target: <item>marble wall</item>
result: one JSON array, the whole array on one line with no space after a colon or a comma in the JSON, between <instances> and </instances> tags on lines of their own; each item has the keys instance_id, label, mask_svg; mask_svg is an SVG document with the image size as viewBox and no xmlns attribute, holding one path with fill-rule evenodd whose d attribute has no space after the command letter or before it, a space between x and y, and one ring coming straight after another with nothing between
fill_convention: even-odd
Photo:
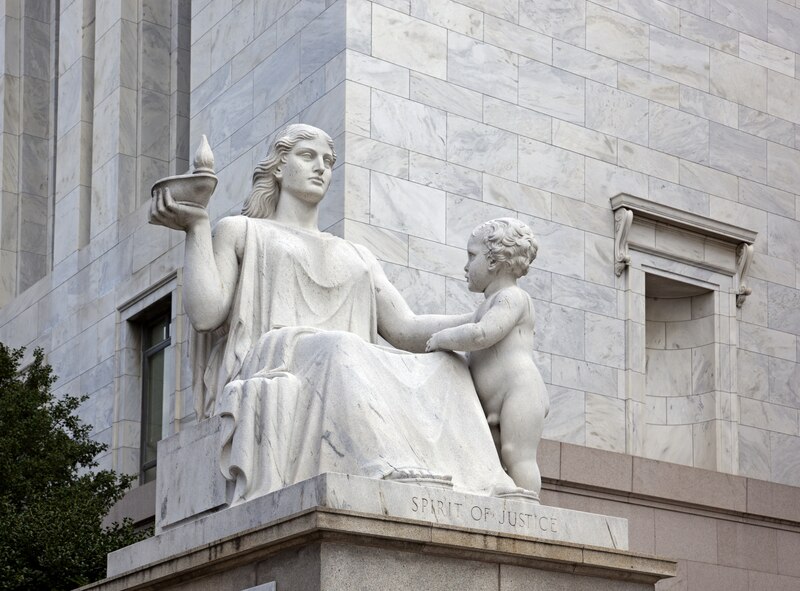
<instances>
[{"instance_id":1,"label":"marble wall","mask_svg":"<svg viewBox=\"0 0 800 591\"><path fill-rule=\"evenodd\" d=\"M149 183L170 171L182 172L201 133L209 135L221 184L210 206L214 218L237 211L248 189L249 178L272 133L287 122L302 121L323 127L335 138L339 159L321 223L326 229L370 246L416 311L455 313L471 310L479 302L462 281L466 240L474 224L504 214L524 219L540 238L539 256L522 284L534 299L537 316L536 356L553 400L544 437L606 450L643 454L644 441L682 438L680 429L723 420L714 437L714 469L800 486L800 273L800 6L778 0L667 0L272 0L74 0L61 3L54 187L47 194L54 219L49 274L0 308L0 339L14 345L43 346L61 377L58 388L91 395L83 410L101 438L120 449L136 438L135 391L120 360L131 323L124 311L172 281L175 319L180 315L181 236L145 223ZM680 420L649 425L674 428L664 437L646 424L644 277L614 274L614 221L608 198L623 192L758 231L748 284L753 290L740 310L725 300L711 317L723 339L712 346L722 398L684 400ZM193 418L186 347L174 355L175 396L169 398L167 433ZM676 261L695 244L678 237L663 250ZM708 460L684 451L668 459L709 468ZM134 460L106 455L103 465L129 468ZM730 295L736 270L720 280ZM709 350L696 346L699 372ZM184 324L175 344L185 342Z\"/></svg>"},{"instance_id":2,"label":"marble wall","mask_svg":"<svg viewBox=\"0 0 800 591\"><path fill-rule=\"evenodd\" d=\"M0 313L0 339L11 346L43 347L59 378L56 391L89 396L79 412L93 427L93 437L109 445L99 464L134 473L137 468L141 385L131 372L130 353L124 342L132 325L125 314L169 278L176 284L176 270L183 251L181 241L151 233L145 219L151 182L171 171L184 171L188 162L188 34L190 16L188 0L115 0L29 1L13 0L4 3L8 20L30 18L49 22L50 34L41 60L51 76L52 96L41 94L48 116L39 125L50 142L45 152L24 158L44 171L37 177L43 184L44 205L33 219L47 227L41 238L48 262L27 290L7 301ZM24 219L15 227L10 222L8 193L3 192L3 249L11 227L19 229L16 256L22 261L25 245L38 235ZM175 428L179 394L169 396L166 433ZM4 38L8 63L25 44L8 34ZM181 391L180 371L173 370L173 390ZM29 110L39 103L24 103L22 122L25 126ZM4 252L2 271L4 279L11 271ZM17 166L14 160L4 152L3 166ZM173 336L173 349L180 351L181 335ZM182 313L178 304L172 314L179 319ZM18 292L25 287L21 282L11 287ZM10 120L7 100L4 121Z\"/></svg>"},{"instance_id":3,"label":"marble wall","mask_svg":"<svg viewBox=\"0 0 800 591\"><path fill-rule=\"evenodd\" d=\"M8 2L0 12L0 30L6 45L0 63L0 102L2 106L0 125L2 173L0 181L0 305L4 304L46 275L48 264L48 230L53 227L49 219L48 197L51 178L50 155L54 145L51 141L51 104L54 73L51 64L52 38L55 32L52 12L48 3L30 3Z\"/></svg>"},{"instance_id":4,"label":"marble wall","mask_svg":"<svg viewBox=\"0 0 800 591\"><path fill-rule=\"evenodd\" d=\"M545 437L798 484L780 450L797 432L776 442L779 415L795 426L798 385L784 386L793 393L754 431L749 424L750 401L735 395L735 373L749 381L750 370L738 357L775 356L770 350L781 342L786 368L797 368L797 328L790 304L777 305L776 294L798 296L798 239L797 182L788 170L798 170L798 112L785 106L800 88L796 68L797 7L775 2L754 8L740 3L622 2L457 2L349 2L348 6L347 82L357 100L347 101L346 175L371 202L345 200L344 235L371 245L397 276L411 276L406 292L419 309L461 313L476 304L460 280L466 235L479 220L498 215L516 215L531 225L543 244L525 287L534 299L539 319L537 354L554 400ZM613 220L607 199L621 191L759 231L751 284L762 290L739 311L730 309L731 270L715 313L697 321L715 324L712 340L677 355L689 353L700 376L713 359L715 388L673 403L672 414L660 424L648 421L635 409L646 385L629 371L645 351L635 340L639 293L613 274ZM691 258L699 244L701 265L716 264L707 244L684 235L662 231L652 245L676 260ZM352 154L351 144L372 146L372 158ZM405 207L385 197L389 189L409 200ZM366 238L360 223L377 227ZM752 17L764 26L746 26ZM744 335L759 334L758 344Z\"/></svg>"}]
</instances>

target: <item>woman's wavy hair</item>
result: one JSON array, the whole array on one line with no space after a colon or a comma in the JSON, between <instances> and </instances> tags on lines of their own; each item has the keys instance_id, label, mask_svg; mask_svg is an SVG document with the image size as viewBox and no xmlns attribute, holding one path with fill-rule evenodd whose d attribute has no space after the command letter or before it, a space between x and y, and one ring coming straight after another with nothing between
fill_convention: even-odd
<instances>
[{"instance_id":1,"label":"woman's wavy hair","mask_svg":"<svg viewBox=\"0 0 800 591\"><path fill-rule=\"evenodd\" d=\"M287 153L292 150L297 143L303 140L309 140L321 137L326 140L332 152L334 161L336 157L333 142L329 135L321 129L305 124L291 124L278 133L265 158L258 163L254 170L252 189L242 208L242 214L249 217L260 218L270 218L276 210L280 189L280 183L274 173L285 161Z\"/></svg>"},{"instance_id":2,"label":"woman's wavy hair","mask_svg":"<svg viewBox=\"0 0 800 591\"><path fill-rule=\"evenodd\" d=\"M494 268L498 264L506 265L516 278L526 275L530 266L538 254L538 243L529 227L518 219L505 217L492 220L482 223L473 230L472 236L482 240L487 249L487 257L490 262L490 268Z\"/></svg>"}]
</instances>

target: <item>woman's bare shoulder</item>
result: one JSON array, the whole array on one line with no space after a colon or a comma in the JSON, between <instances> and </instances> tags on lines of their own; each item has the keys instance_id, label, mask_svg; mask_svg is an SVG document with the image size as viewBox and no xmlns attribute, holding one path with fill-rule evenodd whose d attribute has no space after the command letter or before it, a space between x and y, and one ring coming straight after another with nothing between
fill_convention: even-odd
<instances>
[{"instance_id":1,"label":"woman's bare shoulder","mask_svg":"<svg viewBox=\"0 0 800 591\"><path fill-rule=\"evenodd\" d=\"M233 215L229 216L226 216L220 219L215 225L214 229L216 234L223 233L227 234L231 233L235 233L244 231L247 223L247 217L243 215Z\"/></svg>"},{"instance_id":2,"label":"woman's bare shoulder","mask_svg":"<svg viewBox=\"0 0 800 591\"><path fill-rule=\"evenodd\" d=\"M247 217L242 215L235 215L222 217L215 225L212 233L214 237L215 249L223 245L233 247L240 256L243 247L247 229Z\"/></svg>"},{"instance_id":3,"label":"woman's bare shoulder","mask_svg":"<svg viewBox=\"0 0 800 591\"><path fill-rule=\"evenodd\" d=\"M364 261L371 265L379 265L377 257L374 254L369 248L361 244L356 243L348 240L340 239L349 244L356 250Z\"/></svg>"}]
</instances>

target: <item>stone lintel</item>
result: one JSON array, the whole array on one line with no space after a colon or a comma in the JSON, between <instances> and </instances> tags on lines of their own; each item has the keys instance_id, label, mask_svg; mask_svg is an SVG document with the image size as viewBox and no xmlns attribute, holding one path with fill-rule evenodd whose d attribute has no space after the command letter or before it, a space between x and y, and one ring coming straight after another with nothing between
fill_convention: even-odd
<instances>
[{"instance_id":1,"label":"stone lintel","mask_svg":"<svg viewBox=\"0 0 800 591\"><path fill-rule=\"evenodd\" d=\"M635 196L621 193L611 199L611 209L616 211L622 208L632 211L635 216L651 220L695 232L701 235L737 245L741 243L753 244L757 236L756 231L724 222Z\"/></svg>"},{"instance_id":2,"label":"stone lintel","mask_svg":"<svg viewBox=\"0 0 800 591\"><path fill-rule=\"evenodd\" d=\"M753 257L754 249L753 245L757 237L756 231L625 193L620 193L610 199L615 221L615 273L618 278L631 263L631 257L628 253L628 237L634 220L645 220L689 231L704 239L708 238L730 245L733 256L738 284L736 291L736 304L739 309L752 291L745 281ZM704 260L694 261L671 253L668 257L675 260L726 274L728 269ZM661 247L654 248L639 244L638 249L652 254L661 255Z\"/></svg>"}]
</instances>

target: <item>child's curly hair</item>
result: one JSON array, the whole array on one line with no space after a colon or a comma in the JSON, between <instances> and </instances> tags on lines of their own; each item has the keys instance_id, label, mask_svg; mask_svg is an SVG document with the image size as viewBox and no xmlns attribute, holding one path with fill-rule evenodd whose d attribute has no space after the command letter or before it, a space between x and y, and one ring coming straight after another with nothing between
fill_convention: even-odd
<instances>
[{"instance_id":1,"label":"child's curly hair","mask_svg":"<svg viewBox=\"0 0 800 591\"><path fill-rule=\"evenodd\" d=\"M482 223L473 230L472 236L482 239L487 249L487 257L490 262L490 268L494 268L498 264L506 264L516 278L526 275L531 264L538 254L538 244L530 228L518 219L505 217L495 219Z\"/></svg>"}]
</instances>

